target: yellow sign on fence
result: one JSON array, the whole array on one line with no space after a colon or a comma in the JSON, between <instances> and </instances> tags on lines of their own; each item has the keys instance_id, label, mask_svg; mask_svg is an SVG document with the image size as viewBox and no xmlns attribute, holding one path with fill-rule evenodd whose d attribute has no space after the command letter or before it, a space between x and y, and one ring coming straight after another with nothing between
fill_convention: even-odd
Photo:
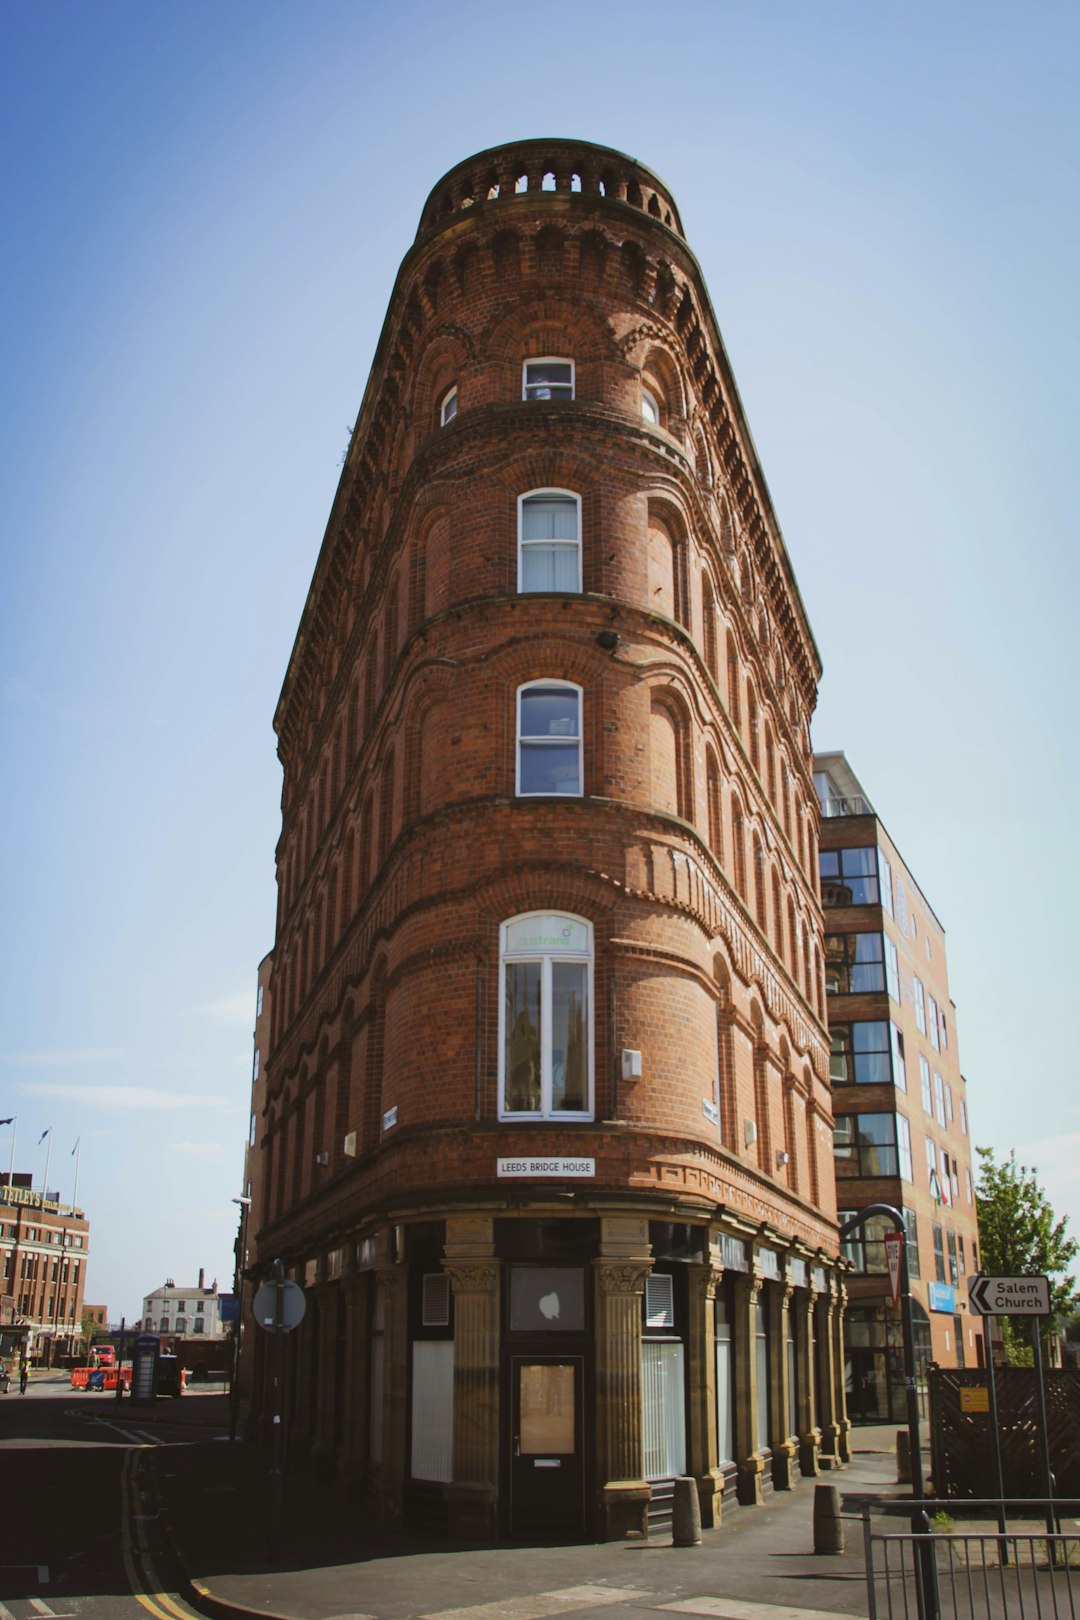
<instances>
[{"instance_id":1,"label":"yellow sign on fence","mask_svg":"<svg viewBox=\"0 0 1080 1620\"><path fill-rule=\"evenodd\" d=\"M984 1386L960 1388L960 1408L962 1413L989 1413L989 1390Z\"/></svg>"}]
</instances>

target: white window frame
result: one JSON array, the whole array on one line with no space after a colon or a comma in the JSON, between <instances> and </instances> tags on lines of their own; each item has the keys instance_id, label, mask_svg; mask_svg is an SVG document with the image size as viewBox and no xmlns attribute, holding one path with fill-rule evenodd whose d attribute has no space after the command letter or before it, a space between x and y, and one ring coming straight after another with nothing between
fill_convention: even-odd
<instances>
[{"instance_id":1,"label":"white window frame","mask_svg":"<svg viewBox=\"0 0 1080 1620\"><path fill-rule=\"evenodd\" d=\"M915 974L913 978L914 988L914 1006L916 1022L919 1033L925 1037L927 1033L925 998L924 986L920 978Z\"/></svg>"},{"instance_id":2,"label":"white window frame","mask_svg":"<svg viewBox=\"0 0 1080 1620\"><path fill-rule=\"evenodd\" d=\"M927 1011L928 1031L930 1042L934 1050L940 1052L940 1029L938 1019L938 1007L934 996L928 993L928 1006Z\"/></svg>"},{"instance_id":3,"label":"white window frame","mask_svg":"<svg viewBox=\"0 0 1080 1620\"><path fill-rule=\"evenodd\" d=\"M530 489L517 497L517 590L519 594L546 594L541 592L527 591L523 581L525 548L558 546L565 549L576 548L577 576L573 594L580 594L582 590L582 498L577 492L562 488L547 487ZM524 541L523 534L525 505L531 500L553 498L573 500L576 510L576 538L573 542L545 540ZM557 591L549 594L565 594Z\"/></svg>"},{"instance_id":4,"label":"white window frame","mask_svg":"<svg viewBox=\"0 0 1080 1620\"><path fill-rule=\"evenodd\" d=\"M498 1118L505 1121L592 1120L595 1108L594 1051L594 938L592 922L576 914L544 910L521 913L506 919L500 926L498 1010ZM541 1096L539 1109L507 1109L505 1101L506 1073L506 1008L505 977L507 964L537 961L542 964L541 1023ZM584 1110L557 1110L552 1107L551 1004L551 964L556 960L577 962L586 964L587 1015L585 1023L587 1104ZM587 951L562 953L533 950L509 950L507 944L510 926L533 918L556 917L562 921L584 927L587 935Z\"/></svg>"},{"instance_id":5,"label":"white window frame","mask_svg":"<svg viewBox=\"0 0 1080 1620\"><path fill-rule=\"evenodd\" d=\"M534 403L551 403L551 399L538 399L529 393L530 386L534 387L553 386L557 391L552 397L556 399L576 399L576 366L573 359L564 355L549 355L522 360L522 400ZM549 385L538 383L530 385L528 375L530 367L551 364L569 365L570 369L569 394L565 392L566 385L561 384Z\"/></svg>"},{"instance_id":6,"label":"white window frame","mask_svg":"<svg viewBox=\"0 0 1080 1620\"><path fill-rule=\"evenodd\" d=\"M660 401L652 390L643 384L642 389L642 417L650 425L662 426Z\"/></svg>"},{"instance_id":7,"label":"white window frame","mask_svg":"<svg viewBox=\"0 0 1080 1620\"><path fill-rule=\"evenodd\" d=\"M919 1053L920 1081L923 1110L929 1115L933 1116L933 1098L930 1067L927 1059Z\"/></svg>"},{"instance_id":8,"label":"white window frame","mask_svg":"<svg viewBox=\"0 0 1080 1620\"><path fill-rule=\"evenodd\" d=\"M458 387L456 383L443 394L440 404L439 415L440 427L444 427L456 417L459 408L458 393Z\"/></svg>"},{"instance_id":9,"label":"white window frame","mask_svg":"<svg viewBox=\"0 0 1080 1620\"><path fill-rule=\"evenodd\" d=\"M516 757L515 796L568 797L583 797L583 689L578 684L561 679L546 680L539 678L524 684L517 689L515 729L516 735ZM577 698L577 786L573 793L559 794L544 794L524 790L522 786L522 746L541 748L547 743L560 743L564 745L571 739L549 738L532 734L525 736L522 731L522 696L530 691L556 689L575 693Z\"/></svg>"}]
</instances>

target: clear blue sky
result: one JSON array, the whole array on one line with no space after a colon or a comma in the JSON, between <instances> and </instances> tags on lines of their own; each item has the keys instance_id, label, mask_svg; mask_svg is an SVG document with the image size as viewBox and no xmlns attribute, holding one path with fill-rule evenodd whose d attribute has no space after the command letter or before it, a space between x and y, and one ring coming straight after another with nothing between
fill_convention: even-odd
<instances>
[{"instance_id":1,"label":"clear blue sky","mask_svg":"<svg viewBox=\"0 0 1080 1620\"><path fill-rule=\"evenodd\" d=\"M0 1115L19 1114L18 1166L43 1174L42 1130L55 1127L51 1180L69 1198L75 1138L83 1139L80 1195L93 1221L88 1296L127 1316L164 1277L229 1276L247 1111L256 963L272 942L279 785L271 717L395 273L433 182L472 151L526 135L569 134L631 151L669 181L704 271L826 667L815 742L847 753L945 926L976 1141L1021 1152L1080 1234L1080 1093L1072 1015L1077 990L1078 412L1078 57L1080 16L1074 4L795 2L493 4L59 3L42 0L0 13L1 412L0 686L3 939L0 963Z\"/></svg>"}]
</instances>

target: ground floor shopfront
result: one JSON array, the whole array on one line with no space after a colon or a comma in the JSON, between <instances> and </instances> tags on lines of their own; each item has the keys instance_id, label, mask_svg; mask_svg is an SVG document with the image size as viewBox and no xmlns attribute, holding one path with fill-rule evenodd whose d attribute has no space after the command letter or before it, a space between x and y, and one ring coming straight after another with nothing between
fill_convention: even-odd
<instances>
[{"instance_id":1,"label":"ground floor shopfront","mask_svg":"<svg viewBox=\"0 0 1080 1620\"><path fill-rule=\"evenodd\" d=\"M459 1537L611 1539L646 1535L665 1521L676 1477L696 1479L705 1525L720 1523L724 1501L751 1504L818 1471L823 1457L846 1460L848 1426L844 1411L843 1292L832 1258L732 1222L694 1224L619 1214L558 1216L548 1208L523 1206L511 1215L475 1213L385 1227L286 1268L306 1292L306 1318L288 1342L283 1387L287 1447L372 1498L383 1518L440 1527ZM269 1336L259 1335L254 1413L268 1423L274 1410Z\"/></svg>"}]
</instances>

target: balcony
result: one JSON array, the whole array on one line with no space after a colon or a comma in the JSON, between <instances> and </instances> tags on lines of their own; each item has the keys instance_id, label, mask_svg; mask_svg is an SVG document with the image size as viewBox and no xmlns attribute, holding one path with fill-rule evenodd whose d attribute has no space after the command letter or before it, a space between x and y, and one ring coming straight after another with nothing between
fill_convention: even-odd
<instances>
[{"instance_id":1,"label":"balcony","mask_svg":"<svg viewBox=\"0 0 1080 1620\"><path fill-rule=\"evenodd\" d=\"M867 799L860 795L844 798L828 797L821 800L822 816L827 819L849 816L870 815L874 813L871 805Z\"/></svg>"}]
</instances>

